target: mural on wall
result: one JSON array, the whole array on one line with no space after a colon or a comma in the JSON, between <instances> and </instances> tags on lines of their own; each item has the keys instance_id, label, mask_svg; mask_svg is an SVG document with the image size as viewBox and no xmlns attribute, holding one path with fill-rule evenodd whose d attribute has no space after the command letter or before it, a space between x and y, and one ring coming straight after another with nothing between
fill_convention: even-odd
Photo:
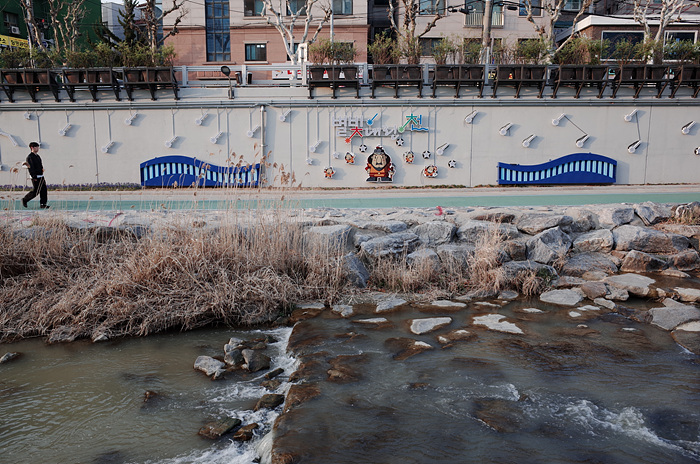
<instances>
[{"instance_id":1,"label":"mural on wall","mask_svg":"<svg viewBox=\"0 0 700 464\"><path fill-rule=\"evenodd\" d=\"M382 146L377 146L374 150L372 154L369 155L365 169L369 176L367 179L368 182L392 182L395 171L395 169L388 154L387 155Z\"/></svg>"}]
</instances>

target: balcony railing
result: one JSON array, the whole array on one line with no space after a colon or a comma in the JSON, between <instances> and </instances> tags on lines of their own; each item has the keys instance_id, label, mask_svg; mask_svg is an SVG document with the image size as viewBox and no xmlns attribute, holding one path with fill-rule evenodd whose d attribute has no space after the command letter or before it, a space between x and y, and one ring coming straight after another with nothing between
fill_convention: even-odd
<instances>
[{"instance_id":1,"label":"balcony railing","mask_svg":"<svg viewBox=\"0 0 700 464\"><path fill-rule=\"evenodd\" d=\"M471 13L465 16L465 21L464 25L467 27L482 27L484 13ZM504 15L502 11L500 12L494 10L492 14L491 23L492 21L492 27L504 27Z\"/></svg>"}]
</instances>

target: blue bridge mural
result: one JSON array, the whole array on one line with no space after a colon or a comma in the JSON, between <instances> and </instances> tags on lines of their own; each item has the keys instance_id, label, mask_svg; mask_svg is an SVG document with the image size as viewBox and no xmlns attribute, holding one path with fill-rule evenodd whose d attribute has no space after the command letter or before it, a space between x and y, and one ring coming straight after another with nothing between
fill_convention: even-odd
<instances>
[{"instance_id":1,"label":"blue bridge mural","mask_svg":"<svg viewBox=\"0 0 700 464\"><path fill-rule=\"evenodd\" d=\"M261 167L260 163L252 165L224 167L218 166L190 157L175 155L169 155L148 160L140 164L141 185L145 187L174 187L178 186L185 187L195 186L202 187L255 187L259 186Z\"/></svg>"},{"instance_id":2,"label":"blue bridge mural","mask_svg":"<svg viewBox=\"0 0 700 464\"><path fill-rule=\"evenodd\" d=\"M536 165L525 165L502 163L498 162L498 184L611 184L616 182L617 161L604 156L588 153L575 153L544 163Z\"/></svg>"}]
</instances>

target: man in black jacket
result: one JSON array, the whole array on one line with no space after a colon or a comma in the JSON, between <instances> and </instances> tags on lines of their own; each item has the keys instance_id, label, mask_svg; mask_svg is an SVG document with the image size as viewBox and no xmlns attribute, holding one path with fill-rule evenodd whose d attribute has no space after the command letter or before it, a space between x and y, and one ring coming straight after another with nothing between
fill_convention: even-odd
<instances>
[{"instance_id":1,"label":"man in black jacket","mask_svg":"<svg viewBox=\"0 0 700 464\"><path fill-rule=\"evenodd\" d=\"M26 208L29 201L38 195L40 198L40 208L50 208L47 204L47 188L44 176L44 170L41 158L38 154L39 150L39 143L35 142L31 142L29 145L31 152L27 157L24 165L28 167L28 170L31 177L33 188L22 200L22 205Z\"/></svg>"}]
</instances>

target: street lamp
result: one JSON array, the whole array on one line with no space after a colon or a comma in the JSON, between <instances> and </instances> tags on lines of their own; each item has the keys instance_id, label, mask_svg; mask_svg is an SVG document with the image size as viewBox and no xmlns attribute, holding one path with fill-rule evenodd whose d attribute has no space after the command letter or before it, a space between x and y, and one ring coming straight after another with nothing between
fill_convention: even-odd
<instances>
[{"instance_id":1,"label":"street lamp","mask_svg":"<svg viewBox=\"0 0 700 464\"><path fill-rule=\"evenodd\" d=\"M231 71L229 67L225 65L220 67L220 69L222 73L226 76L227 76L229 85L228 90L228 96L229 100L234 98L234 93L233 88L231 84L231 76L230 78Z\"/></svg>"}]
</instances>

